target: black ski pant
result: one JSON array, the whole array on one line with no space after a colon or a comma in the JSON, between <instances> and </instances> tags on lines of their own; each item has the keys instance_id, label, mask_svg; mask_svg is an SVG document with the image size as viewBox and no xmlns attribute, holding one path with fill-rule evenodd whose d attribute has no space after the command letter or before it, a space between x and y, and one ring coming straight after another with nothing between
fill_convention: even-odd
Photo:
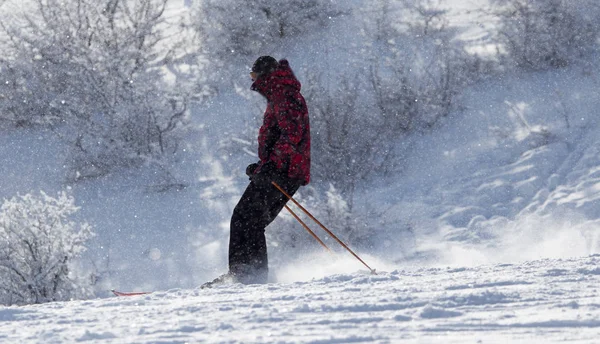
<instances>
[{"instance_id":1,"label":"black ski pant","mask_svg":"<svg viewBox=\"0 0 600 344\"><path fill-rule=\"evenodd\" d=\"M265 234L265 229L277 216L289 199L268 181L251 181L234 210L230 224L229 261L229 272L235 276L238 281L245 284L266 283L268 279L268 267L267 248ZM284 178L278 178L278 184L291 196L297 191L300 185L297 181Z\"/></svg>"}]
</instances>

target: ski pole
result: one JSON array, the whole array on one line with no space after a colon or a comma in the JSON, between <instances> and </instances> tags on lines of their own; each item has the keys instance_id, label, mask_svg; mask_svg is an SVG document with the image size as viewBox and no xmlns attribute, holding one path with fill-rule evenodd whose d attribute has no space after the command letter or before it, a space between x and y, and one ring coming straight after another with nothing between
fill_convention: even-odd
<instances>
[{"instance_id":1,"label":"ski pole","mask_svg":"<svg viewBox=\"0 0 600 344\"><path fill-rule=\"evenodd\" d=\"M325 249L331 253L333 253L332 252L316 234L299 218L292 209L290 209L286 204L285 207L298 222L315 238Z\"/></svg>"},{"instance_id":2,"label":"ski pole","mask_svg":"<svg viewBox=\"0 0 600 344\"><path fill-rule=\"evenodd\" d=\"M272 184L290 200L297 206L305 213L314 221L325 231L332 237L343 247L347 250L357 259L370 270L372 274L376 274L376 271L370 267L355 253L345 244L336 236L319 221L309 212L284 190L279 186L276 182L272 181Z\"/></svg>"}]
</instances>

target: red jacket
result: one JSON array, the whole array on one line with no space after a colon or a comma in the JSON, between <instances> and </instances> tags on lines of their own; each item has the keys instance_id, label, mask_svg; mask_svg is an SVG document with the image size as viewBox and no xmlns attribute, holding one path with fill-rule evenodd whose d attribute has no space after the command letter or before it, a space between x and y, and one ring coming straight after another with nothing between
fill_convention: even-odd
<instances>
[{"instance_id":1,"label":"red jacket","mask_svg":"<svg viewBox=\"0 0 600 344\"><path fill-rule=\"evenodd\" d=\"M281 60L277 69L268 75L260 78L252 84L252 89L258 92L266 98L268 102L264 115L263 123L259 131L258 142L258 153L260 161L255 173L259 173L262 167L269 162L273 162L275 167L290 178L300 181L303 186L310 182L310 131L308 111L305 100L300 92L301 84L295 77L287 60Z\"/></svg>"}]
</instances>

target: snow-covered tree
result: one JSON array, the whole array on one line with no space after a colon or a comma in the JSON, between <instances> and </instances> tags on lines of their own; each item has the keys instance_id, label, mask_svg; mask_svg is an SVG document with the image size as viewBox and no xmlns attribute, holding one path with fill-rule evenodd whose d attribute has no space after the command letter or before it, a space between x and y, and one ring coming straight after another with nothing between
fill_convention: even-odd
<instances>
[{"instance_id":1,"label":"snow-covered tree","mask_svg":"<svg viewBox=\"0 0 600 344\"><path fill-rule=\"evenodd\" d=\"M203 45L211 56L226 60L233 56L252 56L264 51L266 47L285 39L312 31L327 25L332 16L339 15L339 10L334 2L329 0L204 0L197 3L196 10L200 19L197 25L202 35Z\"/></svg>"},{"instance_id":2,"label":"snow-covered tree","mask_svg":"<svg viewBox=\"0 0 600 344\"><path fill-rule=\"evenodd\" d=\"M558 0L494 0L498 7L496 13L501 20L501 25L499 30L500 40L504 44L508 57L519 67L534 70L563 67L579 59L597 46L600 29L598 18L600 7L596 1L584 0L580 1Z\"/></svg>"},{"instance_id":3,"label":"snow-covered tree","mask_svg":"<svg viewBox=\"0 0 600 344\"><path fill-rule=\"evenodd\" d=\"M458 105L457 96L463 86L474 79L475 59L470 57L459 43L453 41L456 31L448 27L446 11L439 9L438 1L406 1L378 0L368 3L359 13L364 22L364 36L357 38L357 42L364 42L366 49L357 49L353 58L356 65L350 78L346 73L333 83L328 72L325 77L317 72L306 80L304 89L311 111L311 126L314 132L313 139L315 177L335 185L346 196L351 209L354 190L374 176L396 172L402 167L401 152L398 147L409 132L429 128Z\"/></svg>"},{"instance_id":4,"label":"snow-covered tree","mask_svg":"<svg viewBox=\"0 0 600 344\"><path fill-rule=\"evenodd\" d=\"M5 200L0 209L0 304L23 304L40 303L88 296L91 291L91 282L79 278L70 269L72 263L86 248L84 243L94 235L91 226L86 223L75 222L72 217L78 210L72 197L63 192L55 198L42 192L38 195L29 194Z\"/></svg>"},{"instance_id":5,"label":"snow-covered tree","mask_svg":"<svg viewBox=\"0 0 600 344\"><path fill-rule=\"evenodd\" d=\"M187 36L181 31L179 22L171 23L165 14L168 0L32 0L21 12L4 20L2 26L5 38L3 56L0 60L2 79L0 86L0 117L22 126L36 124L50 125L71 145L72 151L68 164L72 167L73 179L103 175L121 167L137 166L151 159L158 159L177 150L180 131L185 125L193 81L190 74L194 67L193 61L184 70L181 66L184 59L190 55L184 50L194 45L185 43ZM190 79L183 82L184 74Z\"/></svg>"},{"instance_id":6,"label":"snow-covered tree","mask_svg":"<svg viewBox=\"0 0 600 344\"><path fill-rule=\"evenodd\" d=\"M364 10L365 16L365 32L373 40L367 44L373 45L367 58L371 63L371 73L370 78L376 97L376 106L382 116L394 116L397 129L403 131L434 125L438 119L448 114L456 104L456 97L462 87L476 77L475 67L477 59L467 54L461 42L454 39L458 32L448 26L448 11L443 9L439 0L420 0L404 1L378 0L368 4Z\"/></svg>"},{"instance_id":7,"label":"snow-covered tree","mask_svg":"<svg viewBox=\"0 0 600 344\"><path fill-rule=\"evenodd\" d=\"M360 80L342 80L335 89L329 90L324 87L325 83L316 76L311 76L309 80L306 95L310 105L311 113L311 143L314 157L312 161L315 180L332 184L339 190L352 202L355 190L359 184L367 180L372 176L381 173L393 164L394 155L392 148L400 133L395 130L396 126L389 123L386 116L381 116L369 106L365 100L368 96L361 92Z\"/></svg>"}]
</instances>

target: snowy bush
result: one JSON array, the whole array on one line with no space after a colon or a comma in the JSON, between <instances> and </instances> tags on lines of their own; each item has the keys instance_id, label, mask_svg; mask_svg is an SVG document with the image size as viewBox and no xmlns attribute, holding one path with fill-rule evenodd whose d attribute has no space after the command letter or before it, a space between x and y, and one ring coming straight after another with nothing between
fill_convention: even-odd
<instances>
[{"instance_id":1,"label":"snowy bush","mask_svg":"<svg viewBox=\"0 0 600 344\"><path fill-rule=\"evenodd\" d=\"M311 138L312 160L314 179L332 184L351 200L357 185L375 174L383 172L393 165L395 156L391 148L401 134L396 131L397 125L389 123L390 117L382 116L372 110L366 103L361 101L361 92L354 81L343 80L339 83L339 87L333 90L328 90L322 87L323 83L318 80L309 80L306 93L311 109L311 131L314 133Z\"/></svg>"},{"instance_id":2,"label":"snowy bush","mask_svg":"<svg viewBox=\"0 0 600 344\"><path fill-rule=\"evenodd\" d=\"M314 31L327 25L332 16L338 15L340 12L335 2L327 0L205 0L198 3L196 10L199 20L196 26L202 37L202 44L210 56L222 61L238 56L253 56L265 51L266 47L294 36Z\"/></svg>"},{"instance_id":3,"label":"snowy bush","mask_svg":"<svg viewBox=\"0 0 600 344\"><path fill-rule=\"evenodd\" d=\"M436 3L431 1L402 2L386 0L372 1L363 9L365 39L368 49L362 50L356 64L361 67L353 69L352 79L344 75L334 82L321 79L321 75L309 75L304 88L311 111L311 126L313 131L314 169L316 178L334 184L352 202L354 189L374 176L396 172L403 166L397 146L411 132L432 127L458 105L457 97L463 86L477 79L475 59L467 54L461 44L453 41L456 32L447 26L446 12L438 9Z\"/></svg>"},{"instance_id":4,"label":"snowy bush","mask_svg":"<svg viewBox=\"0 0 600 344\"><path fill-rule=\"evenodd\" d=\"M30 194L5 200L0 209L0 271L0 304L28 304L71 299L88 295L91 290L90 282L80 281L72 274L70 267L72 263L85 249L85 242L94 235L90 226L85 223L77 223L70 219L78 209L74 204L74 199L63 192L54 198L42 192L38 197Z\"/></svg>"},{"instance_id":5,"label":"snowy bush","mask_svg":"<svg viewBox=\"0 0 600 344\"><path fill-rule=\"evenodd\" d=\"M501 20L500 33L500 40L504 45L508 56L518 67L535 70L563 67L589 53L597 44L600 31L598 17L600 7L595 1L543 0L496 0L495 3L500 6L496 13Z\"/></svg>"},{"instance_id":6,"label":"snowy bush","mask_svg":"<svg viewBox=\"0 0 600 344\"><path fill-rule=\"evenodd\" d=\"M370 78L376 98L376 106L381 115L395 118L398 130L408 130L435 125L440 118L446 116L457 104L456 97L463 87L478 78L477 58L467 54L461 41L455 39L457 32L448 25L447 11L440 9L440 1L426 0L400 2L387 0L379 0L370 3L365 10L365 30L373 42L367 58L371 63L371 73Z\"/></svg>"},{"instance_id":7,"label":"snowy bush","mask_svg":"<svg viewBox=\"0 0 600 344\"><path fill-rule=\"evenodd\" d=\"M75 179L103 175L121 167L137 166L151 159L158 159L177 150L180 130L184 127L191 90L188 86L194 82L178 80L185 74L180 67L181 60L186 56L184 35L175 24L168 23L165 18L166 0L97 1L93 0L34 0L19 13L5 21L2 26L5 38L3 56L0 60L2 79L0 86L0 117L21 126L36 124L52 125L56 131L71 147L70 165ZM166 82L167 70L172 82Z\"/></svg>"}]
</instances>

